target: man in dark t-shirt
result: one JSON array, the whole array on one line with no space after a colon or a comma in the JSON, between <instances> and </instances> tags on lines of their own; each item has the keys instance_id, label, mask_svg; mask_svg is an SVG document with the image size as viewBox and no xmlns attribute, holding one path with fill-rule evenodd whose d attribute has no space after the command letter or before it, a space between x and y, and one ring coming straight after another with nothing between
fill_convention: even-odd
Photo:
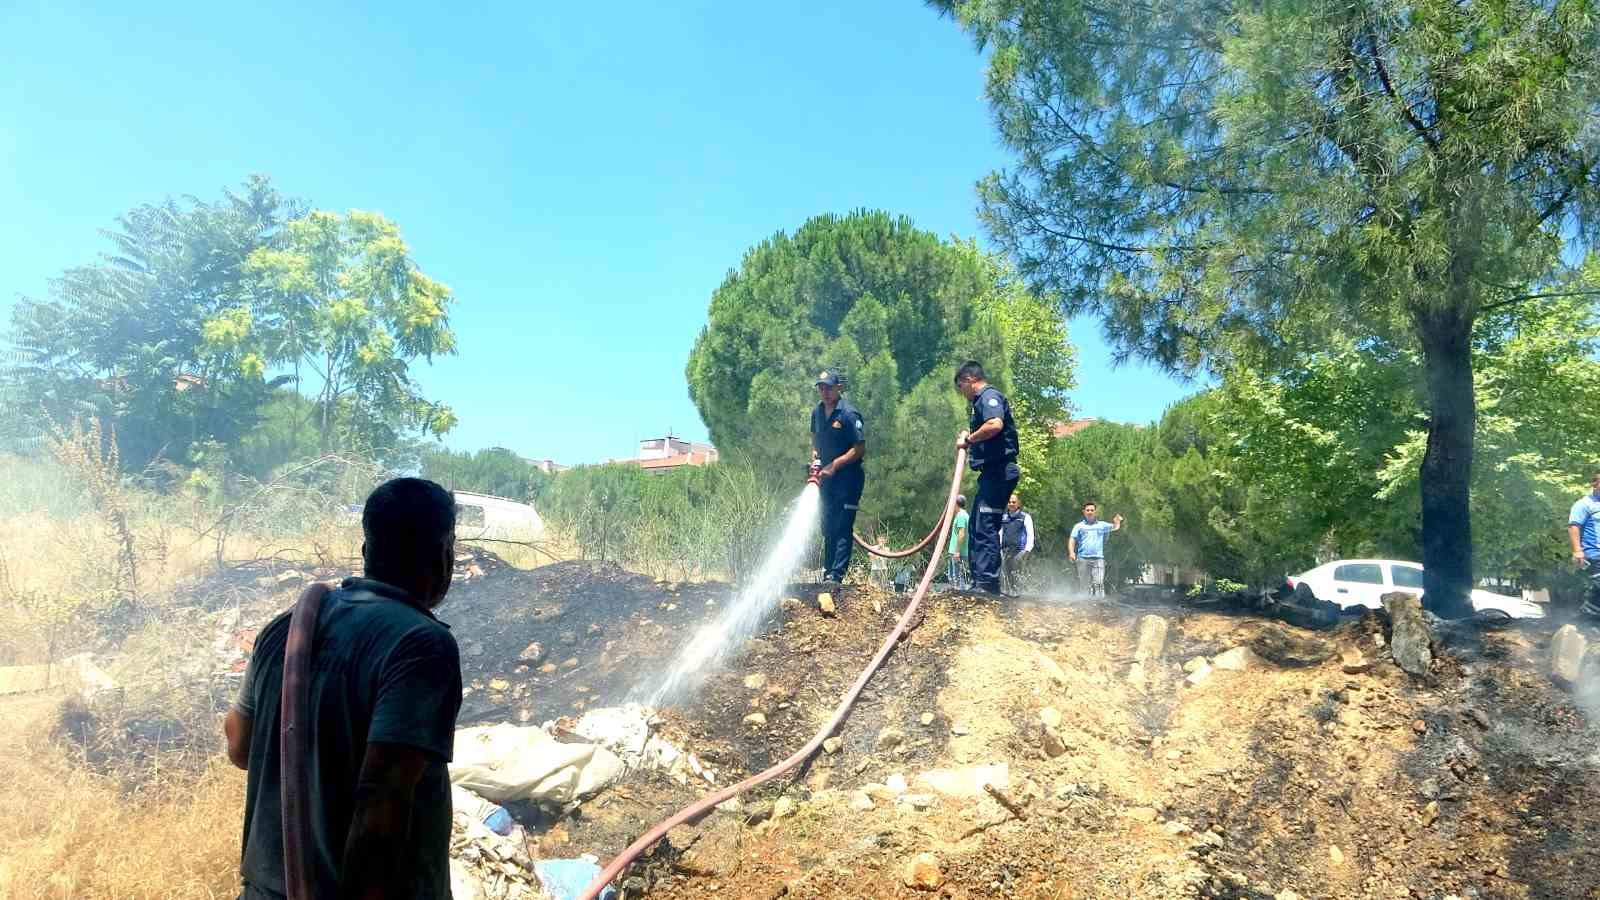
<instances>
[{"instance_id":1,"label":"man in dark t-shirt","mask_svg":"<svg viewBox=\"0 0 1600 900\"><path fill-rule=\"evenodd\" d=\"M377 488L363 511L365 578L349 578L324 598L312 645L306 769L312 831L303 838L315 896L449 899L448 851L452 812L448 771L462 687L457 645L449 629L431 613L448 591L453 564L455 507L452 495L439 485L419 479L396 479ZM285 896L279 740L284 653L290 617L284 613L260 632L236 702L225 723L230 760L248 772L242 853L243 898L276 898Z\"/></svg>"}]
</instances>

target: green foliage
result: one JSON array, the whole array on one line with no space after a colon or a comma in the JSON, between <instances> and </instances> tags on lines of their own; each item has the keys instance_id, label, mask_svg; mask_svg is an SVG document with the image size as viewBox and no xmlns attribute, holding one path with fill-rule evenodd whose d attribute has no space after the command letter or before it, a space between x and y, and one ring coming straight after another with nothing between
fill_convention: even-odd
<instances>
[{"instance_id":1,"label":"green foliage","mask_svg":"<svg viewBox=\"0 0 1600 900\"><path fill-rule=\"evenodd\" d=\"M758 567L773 533L795 492L793 481L778 483L764 477L747 461L725 456L717 465L684 467L652 474L628 464L580 466L551 480L543 494L540 514L574 539L583 558L615 561L659 577L681 580L710 577L744 578Z\"/></svg>"},{"instance_id":2,"label":"green foliage","mask_svg":"<svg viewBox=\"0 0 1600 900\"><path fill-rule=\"evenodd\" d=\"M307 370L321 380L315 394L321 448L325 453L352 450L387 452L401 447L403 432L444 435L457 421L449 408L423 399L410 375L410 362L455 352L455 338L447 323L451 291L419 270L395 224L380 215L355 210L343 215L318 210L287 224L279 241L251 253L244 266L253 303L226 311L206 322L210 342L240 356L249 367L279 366L291 369L297 390Z\"/></svg>"},{"instance_id":3,"label":"green foliage","mask_svg":"<svg viewBox=\"0 0 1600 900\"><path fill-rule=\"evenodd\" d=\"M819 215L790 235L780 233L752 249L712 296L708 321L686 365L690 394L719 449L746 456L765 477L791 483L809 456L809 412L818 400L812 383L821 369L841 370L848 378L847 395L867 419L868 477L862 525L922 523L937 505L957 432L967 424L965 406L950 384L955 364L968 357L982 360L994 381L1016 404L1025 451L1023 463L1030 471L1041 463L1048 426L1064 417L1074 358L1064 323L1054 305L1025 291L1005 264L980 252L973 242L948 243L884 212L860 212L841 217Z\"/></svg>"},{"instance_id":4,"label":"green foliage","mask_svg":"<svg viewBox=\"0 0 1600 900\"><path fill-rule=\"evenodd\" d=\"M1070 311L1099 314L1116 345L1176 370L1294 369L1303 354L1342 344L1358 354L1417 354L1425 369L1426 438L1417 456L1430 593L1459 597L1470 569L1468 489L1475 431L1471 343L1478 316L1557 295L1572 256L1564 241L1591 247L1600 230L1600 179L1593 150L1600 109L1600 23L1592 0L1421 0L1350 5L1159 2L1153 5L1020 0L942 0L931 4L955 16L990 52L987 92L1002 139L1017 155L1013 169L988 177L979 187L984 221L1030 282L1063 293Z\"/></svg>"},{"instance_id":5,"label":"green foliage","mask_svg":"<svg viewBox=\"0 0 1600 900\"><path fill-rule=\"evenodd\" d=\"M421 452L421 475L452 489L481 493L527 502L537 502L545 492L553 477L506 448L491 448L472 453L451 451L444 448L428 448Z\"/></svg>"},{"instance_id":6,"label":"green foliage","mask_svg":"<svg viewBox=\"0 0 1600 900\"><path fill-rule=\"evenodd\" d=\"M273 389L260 367L241 355L233 340L241 321L229 312L242 301L240 278L246 256L271 242L298 209L279 195L264 177L256 177L215 204L192 198L139 207L117 218L117 229L105 233L115 249L96 263L70 269L52 284L49 298L24 298L14 307L10 340L15 348L3 377L14 430L38 440L48 431L47 422L62 424L87 415L100 419L117 432L124 465L137 470L159 458L186 463L190 446L209 440L231 445L251 424Z\"/></svg>"}]
</instances>

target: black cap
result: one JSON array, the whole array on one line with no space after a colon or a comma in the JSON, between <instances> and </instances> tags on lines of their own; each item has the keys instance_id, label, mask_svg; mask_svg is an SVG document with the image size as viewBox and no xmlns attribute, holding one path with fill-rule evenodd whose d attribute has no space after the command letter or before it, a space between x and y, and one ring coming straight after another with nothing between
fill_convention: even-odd
<instances>
[{"instance_id":1,"label":"black cap","mask_svg":"<svg viewBox=\"0 0 1600 900\"><path fill-rule=\"evenodd\" d=\"M830 369L824 369L818 375L816 381L816 385L826 385L838 387L843 387L843 379L834 371Z\"/></svg>"}]
</instances>

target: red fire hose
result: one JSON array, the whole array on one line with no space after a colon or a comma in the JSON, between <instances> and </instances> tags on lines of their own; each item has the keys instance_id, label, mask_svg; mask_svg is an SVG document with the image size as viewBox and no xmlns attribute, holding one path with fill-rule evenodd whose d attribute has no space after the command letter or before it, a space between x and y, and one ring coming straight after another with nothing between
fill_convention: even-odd
<instances>
[{"instance_id":1,"label":"red fire hose","mask_svg":"<svg viewBox=\"0 0 1600 900\"><path fill-rule=\"evenodd\" d=\"M581 900L593 900L642 853L667 834L672 828L706 812L722 802L770 780L797 766L816 752L826 738L838 728L862 690L896 645L919 608L936 570L951 520L953 507L961 485L966 455L965 449L957 450L954 473L940 524L935 530L939 540L908 606L874 657L844 696L830 719L809 742L785 760L762 772L701 799L654 826L609 863L581 895Z\"/></svg>"},{"instance_id":2,"label":"red fire hose","mask_svg":"<svg viewBox=\"0 0 1600 900\"><path fill-rule=\"evenodd\" d=\"M922 540L908 549L900 551L892 551L880 550L869 544L858 534L852 533L855 543L870 554L889 559L897 559L911 556L923 550L939 533L943 525L942 519Z\"/></svg>"},{"instance_id":3,"label":"red fire hose","mask_svg":"<svg viewBox=\"0 0 1600 900\"><path fill-rule=\"evenodd\" d=\"M315 628L321 604L329 589L326 584L314 583L302 592L291 615L285 650L280 711L281 805L286 894L289 900L312 900L314 896L311 864L306 849L311 827L306 765L310 737L309 733L311 661Z\"/></svg>"}]
</instances>

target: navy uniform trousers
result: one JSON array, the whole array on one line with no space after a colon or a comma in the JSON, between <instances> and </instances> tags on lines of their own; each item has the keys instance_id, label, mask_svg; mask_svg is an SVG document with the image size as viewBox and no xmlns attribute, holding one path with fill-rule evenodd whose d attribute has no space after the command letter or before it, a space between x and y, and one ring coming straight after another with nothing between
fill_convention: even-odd
<instances>
[{"instance_id":1,"label":"navy uniform trousers","mask_svg":"<svg viewBox=\"0 0 1600 900\"><path fill-rule=\"evenodd\" d=\"M980 590L1000 591L1001 567L1001 518L1020 478L1020 468L1018 464L997 461L980 470L977 481L976 502L969 526L970 551L969 556L971 578L974 587Z\"/></svg>"},{"instance_id":2,"label":"navy uniform trousers","mask_svg":"<svg viewBox=\"0 0 1600 900\"><path fill-rule=\"evenodd\" d=\"M823 544L824 581L842 582L851 559L853 547L853 527L864 486L864 473L860 464L856 463L845 467L832 476L820 481L821 525Z\"/></svg>"}]
</instances>

